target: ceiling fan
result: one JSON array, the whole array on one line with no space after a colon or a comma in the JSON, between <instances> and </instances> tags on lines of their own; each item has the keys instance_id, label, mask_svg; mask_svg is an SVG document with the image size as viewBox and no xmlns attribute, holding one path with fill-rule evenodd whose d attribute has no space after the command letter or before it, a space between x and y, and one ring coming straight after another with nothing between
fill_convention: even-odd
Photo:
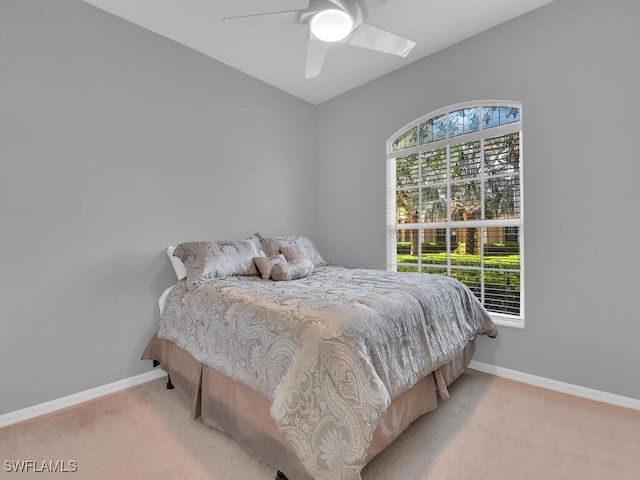
<instances>
[{"instance_id":1,"label":"ceiling fan","mask_svg":"<svg viewBox=\"0 0 640 480\"><path fill-rule=\"evenodd\" d=\"M406 57L417 43L365 22L369 15L388 0L310 0L308 8L222 18L226 22L247 25L253 25L269 23L278 24L298 24L309 27L309 37L307 49L305 78L311 78L319 76L329 45L333 43L341 43Z\"/></svg>"}]
</instances>

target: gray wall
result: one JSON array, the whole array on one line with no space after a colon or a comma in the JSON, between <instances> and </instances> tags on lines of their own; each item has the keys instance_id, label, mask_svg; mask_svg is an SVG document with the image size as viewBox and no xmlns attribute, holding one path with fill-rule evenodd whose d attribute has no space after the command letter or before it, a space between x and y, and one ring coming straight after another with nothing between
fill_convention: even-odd
<instances>
[{"instance_id":1,"label":"gray wall","mask_svg":"<svg viewBox=\"0 0 640 480\"><path fill-rule=\"evenodd\" d=\"M259 230L266 234L312 233L314 201L307 188L312 183L315 137L315 111L314 107L213 60L77 0L0 0L0 243L2 254L0 282L0 414L9 412L139 374L152 366L139 358L158 321L157 297L176 280L163 249L182 240L244 238Z\"/></svg>"},{"instance_id":2,"label":"gray wall","mask_svg":"<svg viewBox=\"0 0 640 480\"><path fill-rule=\"evenodd\" d=\"M497 340L480 339L476 360L565 382L640 399L637 352L640 335L640 297L638 290L640 255L632 225L637 215L640 165L636 146L639 126L638 62L640 3L635 0L556 0L555 2L318 106L317 113L317 240L323 254L334 261L349 265L385 268L385 140L406 123L437 108L468 100L491 99L517 100L523 102L526 330L501 328Z\"/></svg>"},{"instance_id":3,"label":"gray wall","mask_svg":"<svg viewBox=\"0 0 640 480\"><path fill-rule=\"evenodd\" d=\"M634 145L640 101L636 92L639 5L634 1L560 0L315 108L221 64L77 0L0 0L0 245L3 257L0 279L0 415L141 373L152 367L138 358L158 323L157 296L175 280L163 247L183 240L241 238L258 230L268 234L302 233L313 236L326 259L353 266L385 268L385 139L408 121L443 106L468 100L496 98L524 102L526 290L526 330L500 329L498 340L481 339L476 360L640 399L635 357L640 331L640 297L635 290L640 263L631 228L638 200L634 188L640 174Z\"/></svg>"}]
</instances>

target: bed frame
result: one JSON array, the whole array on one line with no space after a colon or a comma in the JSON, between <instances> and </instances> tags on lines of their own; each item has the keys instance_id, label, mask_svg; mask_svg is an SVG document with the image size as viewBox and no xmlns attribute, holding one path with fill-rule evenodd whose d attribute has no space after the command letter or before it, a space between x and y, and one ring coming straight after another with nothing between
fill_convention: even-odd
<instances>
[{"instance_id":1,"label":"bed frame","mask_svg":"<svg viewBox=\"0 0 640 480\"><path fill-rule=\"evenodd\" d=\"M278 428L270 413L270 402L267 398L200 362L174 343L153 334L141 358L153 360L154 367L159 365L169 375L167 389L176 388L186 401L193 419L201 418L202 422L228 434L253 455L278 470L276 480L313 480L301 463L288 441ZM475 343L473 339L454 359L424 377L412 387L394 399L383 416L375 432L366 457L367 463L379 453L404 431L412 422L422 415L437 408L439 396L444 399L448 398L447 388L464 370L469 363L475 351Z\"/></svg>"}]
</instances>

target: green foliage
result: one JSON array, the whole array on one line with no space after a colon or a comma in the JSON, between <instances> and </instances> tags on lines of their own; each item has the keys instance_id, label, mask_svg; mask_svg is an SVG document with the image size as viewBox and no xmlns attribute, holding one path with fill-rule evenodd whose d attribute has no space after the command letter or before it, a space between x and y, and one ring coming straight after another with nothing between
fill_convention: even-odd
<instances>
[{"instance_id":1,"label":"green foliage","mask_svg":"<svg viewBox=\"0 0 640 480\"><path fill-rule=\"evenodd\" d=\"M498 269L519 269L519 255L496 255L489 258L485 258L485 268ZM451 253L451 266L464 266L481 267L481 256L464 254ZM446 251L439 253L426 253L422 255L422 263L432 265L446 265ZM418 255L398 254L397 259L397 264L406 263L418 263ZM404 242L409 244L410 248L410 242Z\"/></svg>"},{"instance_id":2,"label":"green foliage","mask_svg":"<svg viewBox=\"0 0 640 480\"><path fill-rule=\"evenodd\" d=\"M397 242L397 252L398 256L407 254L406 255L410 254L411 250L411 242Z\"/></svg>"},{"instance_id":3,"label":"green foliage","mask_svg":"<svg viewBox=\"0 0 640 480\"><path fill-rule=\"evenodd\" d=\"M484 249L485 255L494 255L519 254L519 242L506 242L504 243L489 243L485 245Z\"/></svg>"},{"instance_id":4,"label":"green foliage","mask_svg":"<svg viewBox=\"0 0 640 480\"><path fill-rule=\"evenodd\" d=\"M520 307L520 288L519 255L494 255L484 258L484 303L487 310L505 313L518 314ZM478 298L482 297L481 289L482 281L481 259L480 255L455 254L451 255L451 275L467 285ZM422 255L422 271L426 273L446 274L446 253L426 253ZM397 258L398 266L396 270L418 272L418 256L398 254Z\"/></svg>"},{"instance_id":5,"label":"green foliage","mask_svg":"<svg viewBox=\"0 0 640 480\"><path fill-rule=\"evenodd\" d=\"M429 252L446 252L446 242L428 242L422 244L422 252L426 253ZM412 242L397 242L397 255L410 255ZM416 260L417 263L417 257Z\"/></svg>"},{"instance_id":6,"label":"green foliage","mask_svg":"<svg viewBox=\"0 0 640 480\"><path fill-rule=\"evenodd\" d=\"M423 243L422 246L422 251L425 252L446 252L446 242L430 242L428 243Z\"/></svg>"}]
</instances>

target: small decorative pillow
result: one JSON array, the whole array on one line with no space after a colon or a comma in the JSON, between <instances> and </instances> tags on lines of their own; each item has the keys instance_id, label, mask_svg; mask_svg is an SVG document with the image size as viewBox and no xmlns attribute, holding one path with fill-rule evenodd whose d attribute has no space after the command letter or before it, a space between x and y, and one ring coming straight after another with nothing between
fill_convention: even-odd
<instances>
[{"instance_id":1,"label":"small decorative pillow","mask_svg":"<svg viewBox=\"0 0 640 480\"><path fill-rule=\"evenodd\" d=\"M326 265L326 263L311 240L302 236L263 237L258 233L255 235L262 240L263 246L268 256L276 255L279 253L284 253L283 249L290 248L295 251L300 259L308 259L316 266Z\"/></svg>"},{"instance_id":2,"label":"small decorative pillow","mask_svg":"<svg viewBox=\"0 0 640 480\"><path fill-rule=\"evenodd\" d=\"M238 275L257 275L258 273L253 258L266 255L259 239L254 236L242 241L219 241L215 242L201 241L180 243L174 250L173 255L181 259L187 271L186 281L188 289L192 290L201 284L209 281L214 278Z\"/></svg>"},{"instance_id":3,"label":"small decorative pillow","mask_svg":"<svg viewBox=\"0 0 640 480\"><path fill-rule=\"evenodd\" d=\"M301 259L301 257L300 252L292 247L285 247L280 250L286 259L286 261L290 262Z\"/></svg>"},{"instance_id":4,"label":"small decorative pillow","mask_svg":"<svg viewBox=\"0 0 640 480\"><path fill-rule=\"evenodd\" d=\"M269 257L264 256L260 257L255 257L254 260L256 266L262 277L262 278L266 280L270 278L273 266L277 264L286 263L287 260L283 254L280 254Z\"/></svg>"},{"instance_id":5,"label":"small decorative pillow","mask_svg":"<svg viewBox=\"0 0 640 480\"><path fill-rule=\"evenodd\" d=\"M312 274L314 269L313 263L309 260L305 259L299 259L291 262L279 263L274 265L271 270L271 279L278 281L285 281L298 279L306 277Z\"/></svg>"}]
</instances>

